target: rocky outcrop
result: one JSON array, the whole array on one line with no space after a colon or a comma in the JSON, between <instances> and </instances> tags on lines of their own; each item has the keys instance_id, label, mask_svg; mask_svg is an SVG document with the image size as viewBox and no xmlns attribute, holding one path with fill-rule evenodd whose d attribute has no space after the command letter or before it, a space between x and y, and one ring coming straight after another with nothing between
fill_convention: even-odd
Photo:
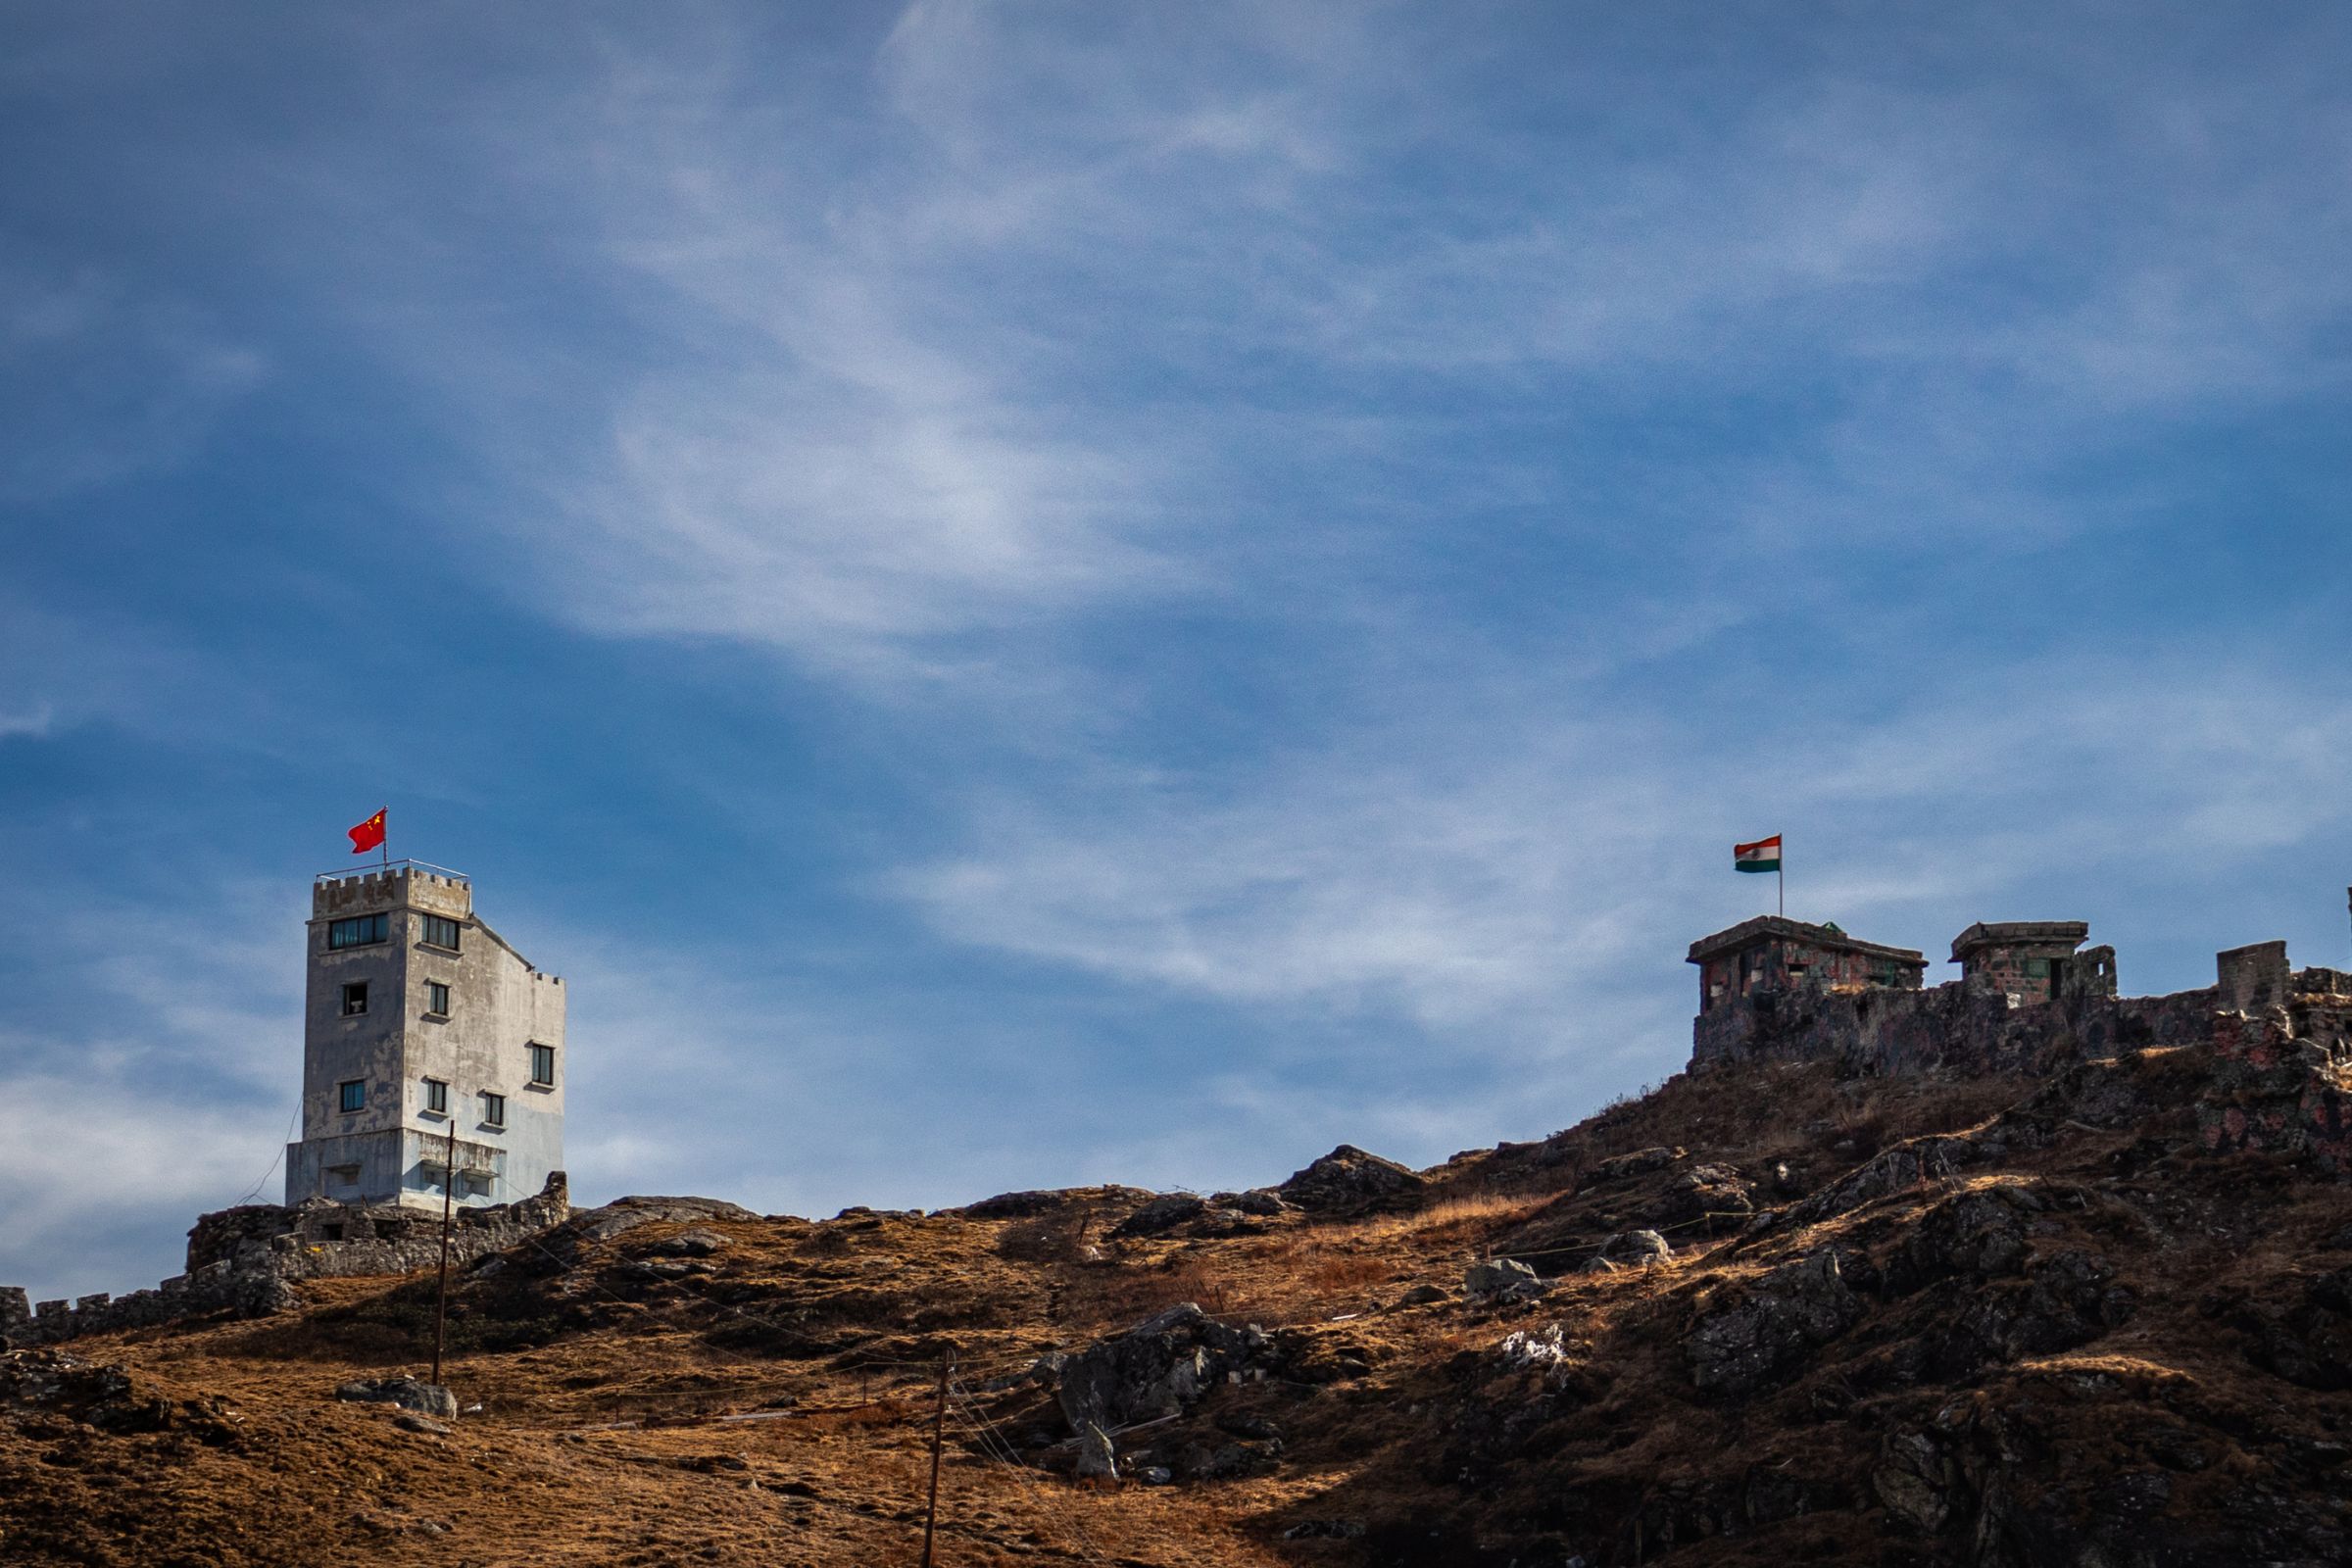
<instances>
[{"instance_id":1,"label":"rocky outcrop","mask_svg":"<svg viewBox=\"0 0 2352 1568\"><path fill-rule=\"evenodd\" d=\"M1748 1393L1790 1368L1812 1348L1838 1337L1862 1315L1863 1302L1844 1283L1836 1251L1826 1248L1772 1270L1753 1284L1739 1303L1701 1316L1685 1343L1694 1385L1701 1390L1734 1395Z\"/></svg>"},{"instance_id":2,"label":"rocky outcrop","mask_svg":"<svg viewBox=\"0 0 2352 1568\"><path fill-rule=\"evenodd\" d=\"M1275 1360L1274 1341L1255 1326L1231 1327L1209 1316L1194 1303L1173 1306L1128 1331L1064 1358L1058 1365L1056 1394L1061 1410L1073 1432L1083 1434L1090 1424L1111 1434L1135 1422L1180 1414L1193 1406L1207 1389L1227 1379L1263 1378Z\"/></svg>"},{"instance_id":3,"label":"rocky outcrop","mask_svg":"<svg viewBox=\"0 0 2352 1568\"><path fill-rule=\"evenodd\" d=\"M1427 1185L1423 1177L1407 1167L1348 1145L1342 1145L1280 1184L1274 1191L1284 1201L1312 1212L1331 1212L1361 1208L1416 1194Z\"/></svg>"},{"instance_id":4,"label":"rocky outcrop","mask_svg":"<svg viewBox=\"0 0 2352 1568\"><path fill-rule=\"evenodd\" d=\"M1157 1236L1205 1214L1209 1207L1207 1200L1190 1193L1174 1193L1152 1198L1108 1233L1114 1239Z\"/></svg>"}]
</instances>

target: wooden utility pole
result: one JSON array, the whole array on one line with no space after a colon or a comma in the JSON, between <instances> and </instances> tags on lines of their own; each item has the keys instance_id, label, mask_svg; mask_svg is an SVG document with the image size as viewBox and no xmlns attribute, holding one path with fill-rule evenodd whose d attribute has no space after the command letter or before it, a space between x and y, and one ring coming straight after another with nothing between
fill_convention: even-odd
<instances>
[{"instance_id":1,"label":"wooden utility pole","mask_svg":"<svg viewBox=\"0 0 2352 1568\"><path fill-rule=\"evenodd\" d=\"M445 1200L439 1262L433 1356L430 1383L440 1387L445 1334L448 1271L455 1180L455 1112L453 1108L450 1113L444 1173Z\"/></svg>"},{"instance_id":2,"label":"wooden utility pole","mask_svg":"<svg viewBox=\"0 0 2352 1568\"><path fill-rule=\"evenodd\" d=\"M933 1545L936 1520L945 1410L954 1356L952 1351L942 1358L938 1381L934 1427L931 1439L929 1490L921 1563L921 1568L933 1568Z\"/></svg>"}]
</instances>

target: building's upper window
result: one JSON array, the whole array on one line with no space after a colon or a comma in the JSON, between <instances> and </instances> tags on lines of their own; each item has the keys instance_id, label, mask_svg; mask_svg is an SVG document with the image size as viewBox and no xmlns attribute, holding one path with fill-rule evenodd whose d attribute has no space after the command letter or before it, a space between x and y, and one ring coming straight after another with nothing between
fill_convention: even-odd
<instances>
[{"instance_id":1,"label":"building's upper window","mask_svg":"<svg viewBox=\"0 0 2352 1568\"><path fill-rule=\"evenodd\" d=\"M368 1011L368 984L363 981L343 984L340 989L340 1012L345 1017L363 1015Z\"/></svg>"},{"instance_id":2,"label":"building's upper window","mask_svg":"<svg viewBox=\"0 0 2352 1568\"><path fill-rule=\"evenodd\" d=\"M339 1110L345 1113L355 1112L364 1109L366 1102L366 1081L348 1081L339 1084Z\"/></svg>"},{"instance_id":3,"label":"building's upper window","mask_svg":"<svg viewBox=\"0 0 2352 1568\"><path fill-rule=\"evenodd\" d=\"M446 1017L450 1012L450 986L440 982L427 982L426 1011L428 1015Z\"/></svg>"},{"instance_id":4,"label":"building's upper window","mask_svg":"<svg viewBox=\"0 0 2352 1568\"><path fill-rule=\"evenodd\" d=\"M504 1127L506 1120L506 1097L502 1094L483 1092L481 1096L482 1111L482 1123L492 1127Z\"/></svg>"},{"instance_id":5,"label":"building's upper window","mask_svg":"<svg viewBox=\"0 0 2352 1568\"><path fill-rule=\"evenodd\" d=\"M383 912L330 921L327 937L328 951L337 951L354 947L383 943L389 939L389 916Z\"/></svg>"},{"instance_id":6,"label":"building's upper window","mask_svg":"<svg viewBox=\"0 0 2352 1568\"><path fill-rule=\"evenodd\" d=\"M428 945L452 951L460 950L461 926L457 920L442 916L427 914L423 916L423 942Z\"/></svg>"},{"instance_id":7,"label":"building's upper window","mask_svg":"<svg viewBox=\"0 0 2352 1568\"><path fill-rule=\"evenodd\" d=\"M529 1047L530 1064L530 1083L540 1086L552 1086L555 1082L555 1049L550 1046L533 1044Z\"/></svg>"},{"instance_id":8,"label":"building's upper window","mask_svg":"<svg viewBox=\"0 0 2352 1568\"><path fill-rule=\"evenodd\" d=\"M427 1078L423 1080L425 1104L424 1108L427 1112L446 1114L448 1110L448 1086L446 1082Z\"/></svg>"}]
</instances>

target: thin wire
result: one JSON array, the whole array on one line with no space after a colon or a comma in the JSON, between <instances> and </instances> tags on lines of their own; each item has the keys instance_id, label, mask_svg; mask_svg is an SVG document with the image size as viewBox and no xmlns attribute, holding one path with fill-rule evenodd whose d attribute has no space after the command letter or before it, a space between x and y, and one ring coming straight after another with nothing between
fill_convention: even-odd
<instances>
[{"instance_id":1,"label":"thin wire","mask_svg":"<svg viewBox=\"0 0 2352 1568\"><path fill-rule=\"evenodd\" d=\"M279 1141L278 1150L270 1164L253 1186L243 1195L227 1206L231 1208L241 1206L260 1193L284 1156L285 1145L291 1141L291 1135L302 1108L301 1097L297 1097L285 1129L285 1136Z\"/></svg>"},{"instance_id":2,"label":"thin wire","mask_svg":"<svg viewBox=\"0 0 2352 1568\"><path fill-rule=\"evenodd\" d=\"M1086 1529L1074 1508L1067 1508L1015 1455L1009 1443L956 1379L950 1377L951 1408L965 1431L973 1433L992 1456L1011 1469L1021 1484L1029 1488L1065 1526L1080 1544L1080 1555L1104 1564L1111 1559Z\"/></svg>"}]
</instances>

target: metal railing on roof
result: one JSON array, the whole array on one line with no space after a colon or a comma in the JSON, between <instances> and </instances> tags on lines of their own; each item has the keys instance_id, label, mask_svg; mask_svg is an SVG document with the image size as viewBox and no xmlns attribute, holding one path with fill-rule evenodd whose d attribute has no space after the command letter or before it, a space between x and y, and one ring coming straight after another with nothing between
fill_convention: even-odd
<instances>
[{"instance_id":1,"label":"metal railing on roof","mask_svg":"<svg viewBox=\"0 0 2352 1568\"><path fill-rule=\"evenodd\" d=\"M318 873L314 878L314 884L385 876L394 873L418 872L470 886L469 874L420 860L403 858L384 862L351 866Z\"/></svg>"}]
</instances>

